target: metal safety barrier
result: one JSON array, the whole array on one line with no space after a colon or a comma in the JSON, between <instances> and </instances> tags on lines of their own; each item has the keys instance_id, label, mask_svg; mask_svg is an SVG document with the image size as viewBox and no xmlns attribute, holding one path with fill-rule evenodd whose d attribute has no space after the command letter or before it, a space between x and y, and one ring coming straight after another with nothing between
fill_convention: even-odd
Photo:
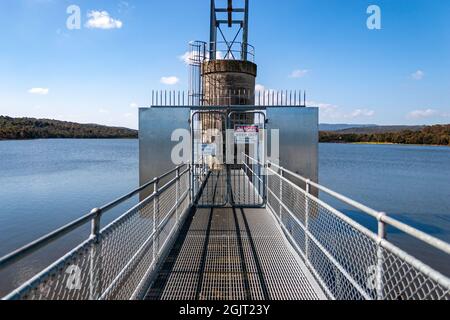
<instances>
[{"instance_id":1,"label":"metal safety barrier","mask_svg":"<svg viewBox=\"0 0 450 320\"><path fill-rule=\"evenodd\" d=\"M387 240L386 226L393 227L447 254L450 254L450 245L442 241L372 209L268 161L264 166L267 176L267 207L274 215L290 241L320 285L329 299L349 300L360 299L396 300L429 299L450 300L450 279L401 249ZM343 202L378 220L378 233L373 232L318 198L313 192L313 188ZM255 163L259 162L246 156ZM305 188L300 188L301 183Z\"/></svg>"},{"instance_id":2,"label":"metal safety barrier","mask_svg":"<svg viewBox=\"0 0 450 320\"><path fill-rule=\"evenodd\" d=\"M240 106L244 107L250 100L252 105L262 109L265 107L307 107L307 102L306 91L298 90L272 90L266 89L256 90L246 90L228 90L212 93L199 93L192 90L185 91L183 90L152 90L150 103L152 107L166 107L181 108L205 106L219 106L223 105L232 106ZM205 94L209 98L205 100Z\"/></svg>"},{"instance_id":3,"label":"metal safety barrier","mask_svg":"<svg viewBox=\"0 0 450 320\"><path fill-rule=\"evenodd\" d=\"M244 173L253 178L255 170L262 170L264 174L248 181L254 186L251 190L264 198L267 209L273 216L327 298L343 300L365 299L372 300L450 299L450 279L387 240L387 226L392 227L446 254L450 254L450 245L444 242L320 185L271 162L262 163L246 155ZM190 165L179 167L155 179L104 207L94 210L89 214L0 259L0 269L10 266L67 234L91 222L91 235L88 239L8 295L3 299L25 299L54 300L69 299L92 300L139 299L144 298L166 256L170 251L177 235L192 205L199 202L209 180L216 172L201 164L197 169ZM343 202L374 218L378 223L378 232L373 232L317 197L319 191ZM100 228L101 219L107 212L152 186L154 192L104 228ZM168 181L165 185L161 186L161 181ZM193 181L194 171L198 171Z\"/></svg>"},{"instance_id":4,"label":"metal safety barrier","mask_svg":"<svg viewBox=\"0 0 450 320\"><path fill-rule=\"evenodd\" d=\"M90 222L92 227L91 235L87 240L4 298L9 299L68 300L138 299L144 296L151 280L150 276L171 244L174 235L182 223L191 204L190 181L190 166L185 165L177 168L151 181L121 198L99 209L94 209L91 213L40 239L0 259L0 269L13 264L52 242ZM154 192L104 228L100 229L101 218L110 210L152 186ZM164 185L159 184L163 180L172 179Z\"/></svg>"}]
</instances>

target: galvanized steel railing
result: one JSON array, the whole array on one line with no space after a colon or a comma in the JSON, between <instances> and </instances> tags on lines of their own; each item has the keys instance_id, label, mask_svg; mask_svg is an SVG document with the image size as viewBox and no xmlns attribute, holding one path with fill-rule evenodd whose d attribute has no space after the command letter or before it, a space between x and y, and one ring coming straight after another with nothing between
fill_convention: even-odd
<instances>
[{"instance_id":1,"label":"galvanized steel railing","mask_svg":"<svg viewBox=\"0 0 450 320\"><path fill-rule=\"evenodd\" d=\"M0 268L11 265L41 248L91 221L91 237L3 299L37 299L41 300L66 299L96 300L101 299L138 299L144 295L149 283L152 272L160 261L162 255L170 245L174 235L181 224L191 204L190 181L190 166L180 166L107 205L93 211L85 216L0 259ZM101 217L121 203L153 186L154 192L104 228L100 229ZM159 185L163 179L172 179L163 186Z\"/></svg>"},{"instance_id":2,"label":"galvanized steel railing","mask_svg":"<svg viewBox=\"0 0 450 320\"><path fill-rule=\"evenodd\" d=\"M450 279L388 241L386 237L386 226L391 226L449 255L450 245L444 242L313 182L269 161L266 165L259 163L266 175L258 184L263 183L266 190L259 192L267 197L267 207L274 216L290 241L320 285L329 299L403 299L450 299ZM6 299L137 299L143 297L159 264L168 250L192 203L197 201L211 172L202 169L197 181L192 181L192 168L182 165L111 203L61 228L1 259L0 269L10 265L91 221L91 237L7 296ZM373 232L318 198L311 191L323 192L365 213L378 221L378 233ZM106 212L152 186L154 192L107 226L100 230L101 218ZM158 185L163 180L172 179L163 186ZM247 156L254 164L258 162ZM305 190L298 185L304 184ZM195 192L190 188L195 185Z\"/></svg>"},{"instance_id":3,"label":"galvanized steel railing","mask_svg":"<svg viewBox=\"0 0 450 320\"><path fill-rule=\"evenodd\" d=\"M248 101L254 102L254 106L262 108L265 107L307 107L306 91L298 90L269 90L263 89L261 90L231 90L220 92L216 94L208 93L208 101L204 101L204 94L197 93L192 90L185 91L167 90L152 90L150 103L152 107L199 107L203 105L212 106L220 106L224 104L227 106L233 106L248 105Z\"/></svg>"},{"instance_id":4,"label":"galvanized steel railing","mask_svg":"<svg viewBox=\"0 0 450 320\"><path fill-rule=\"evenodd\" d=\"M267 173L267 207L274 215L289 239L330 299L342 299L346 300L363 299L396 300L425 299L450 299L450 279L388 241L386 237L386 226L391 226L441 251L445 254L450 254L450 245L390 217L384 213L376 211L275 164L269 161L265 166ZM311 193L313 188L331 196L369 215L378 221L378 235L346 215L327 204ZM305 190L298 185L305 184Z\"/></svg>"},{"instance_id":5,"label":"galvanized steel railing","mask_svg":"<svg viewBox=\"0 0 450 320\"><path fill-rule=\"evenodd\" d=\"M186 59L189 65L199 65L207 61L214 60L234 60L255 62L255 48L252 44L233 41L233 42L220 41L216 42L192 41L188 44L190 49L189 54Z\"/></svg>"}]
</instances>

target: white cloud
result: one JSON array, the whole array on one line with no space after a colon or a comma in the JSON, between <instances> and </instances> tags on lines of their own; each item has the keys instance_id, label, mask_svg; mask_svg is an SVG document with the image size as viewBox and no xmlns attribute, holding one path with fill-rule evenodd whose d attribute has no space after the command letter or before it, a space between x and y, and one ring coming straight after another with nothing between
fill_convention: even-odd
<instances>
[{"instance_id":1,"label":"white cloud","mask_svg":"<svg viewBox=\"0 0 450 320\"><path fill-rule=\"evenodd\" d=\"M99 113L104 114L108 114L109 112L107 109L101 108L98 110Z\"/></svg>"},{"instance_id":2,"label":"white cloud","mask_svg":"<svg viewBox=\"0 0 450 320\"><path fill-rule=\"evenodd\" d=\"M350 112L346 112L341 110L340 106L334 104L311 101L307 101L307 105L313 107L317 107L320 109L320 113L321 121L344 121L352 119L363 118L369 118L375 116L375 111L367 109L356 109Z\"/></svg>"},{"instance_id":3,"label":"white cloud","mask_svg":"<svg viewBox=\"0 0 450 320\"><path fill-rule=\"evenodd\" d=\"M341 118L342 117L339 111L338 112L339 107L337 105L312 101L307 101L307 105L313 107L318 107L320 110L320 114L321 118L332 120Z\"/></svg>"},{"instance_id":4,"label":"white cloud","mask_svg":"<svg viewBox=\"0 0 450 320\"><path fill-rule=\"evenodd\" d=\"M184 62L186 65L190 65L193 61L197 61L201 59L200 53L195 51L191 52L187 51L182 55L178 56L178 58L179 60ZM220 60L223 59L224 59L224 55L221 51L217 51L216 54L216 59ZM206 52L206 58L208 61L209 57L209 52Z\"/></svg>"},{"instance_id":5,"label":"white cloud","mask_svg":"<svg viewBox=\"0 0 450 320\"><path fill-rule=\"evenodd\" d=\"M133 101L130 105L131 108L137 108L138 106L138 104L134 102Z\"/></svg>"},{"instance_id":6,"label":"white cloud","mask_svg":"<svg viewBox=\"0 0 450 320\"><path fill-rule=\"evenodd\" d=\"M182 55L181 55L177 58L182 61L186 64L189 65L191 61L191 57L194 57L194 54L188 51L186 52Z\"/></svg>"},{"instance_id":7,"label":"white cloud","mask_svg":"<svg viewBox=\"0 0 450 320\"><path fill-rule=\"evenodd\" d=\"M303 70L297 69L299 70L294 70L290 75L289 77L292 78L301 78L307 75L309 71L310 70Z\"/></svg>"},{"instance_id":8,"label":"white cloud","mask_svg":"<svg viewBox=\"0 0 450 320\"><path fill-rule=\"evenodd\" d=\"M124 116L125 118L129 118L134 116L134 114L132 113L125 113Z\"/></svg>"},{"instance_id":9,"label":"white cloud","mask_svg":"<svg viewBox=\"0 0 450 320\"><path fill-rule=\"evenodd\" d=\"M49 89L47 88L31 88L28 92L31 94L43 95L47 95L49 93Z\"/></svg>"},{"instance_id":10,"label":"white cloud","mask_svg":"<svg viewBox=\"0 0 450 320\"><path fill-rule=\"evenodd\" d=\"M122 28L123 25L122 21L112 18L107 11L89 11L88 16L89 20L87 21L86 26L87 28L100 29L118 29Z\"/></svg>"},{"instance_id":11,"label":"white cloud","mask_svg":"<svg viewBox=\"0 0 450 320\"><path fill-rule=\"evenodd\" d=\"M374 116L375 112L373 110L361 109L355 109L349 116L349 118L367 117L371 117Z\"/></svg>"},{"instance_id":12,"label":"white cloud","mask_svg":"<svg viewBox=\"0 0 450 320\"><path fill-rule=\"evenodd\" d=\"M160 82L166 85L175 85L180 82L179 78L178 78L174 76L171 76L167 77L162 77L160 80Z\"/></svg>"},{"instance_id":13,"label":"white cloud","mask_svg":"<svg viewBox=\"0 0 450 320\"><path fill-rule=\"evenodd\" d=\"M375 115L375 111L367 109L356 109L351 112L346 112L341 110L340 106L333 104L314 101L307 101L306 105L311 107L315 107L320 109L320 113L321 121L343 121L351 119L367 117L372 117ZM272 94L274 94L276 99L277 95L277 91L271 89L267 89L264 85L260 84L256 84L254 91L262 93L262 99L264 99L265 103L272 104ZM287 98L285 92L280 92L280 95L285 99L290 99L290 97ZM296 104L299 105L301 101L298 101L299 97L298 96ZM302 99L301 103L303 104L303 94Z\"/></svg>"},{"instance_id":14,"label":"white cloud","mask_svg":"<svg viewBox=\"0 0 450 320\"><path fill-rule=\"evenodd\" d=\"M438 114L440 113L436 110L432 109L427 109L423 110L417 110L410 112L407 116L407 118L412 119L420 119L427 118L440 115Z\"/></svg>"},{"instance_id":15,"label":"white cloud","mask_svg":"<svg viewBox=\"0 0 450 320\"><path fill-rule=\"evenodd\" d=\"M127 13L133 9L135 9L135 6L130 4L129 2L125 1L120 1L118 5L118 12L121 13Z\"/></svg>"},{"instance_id":16,"label":"white cloud","mask_svg":"<svg viewBox=\"0 0 450 320\"><path fill-rule=\"evenodd\" d=\"M413 80L417 80L418 81L423 79L425 75L424 71L418 70L412 74L411 75L411 76Z\"/></svg>"},{"instance_id":17,"label":"white cloud","mask_svg":"<svg viewBox=\"0 0 450 320\"><path fill-rule=\"evenodd\" d=\"M221 59L225 59L224 54L222 51L217 51L216 54L216 59L221 60ZM234 60L232 56L229 55L225 58L229 59ZM209 55L208 53L208 57L209 59Z\"/></svg>"},{"instance_id":18,"label":"white cloud","mask_svg":"<svg viewBox=\"0 0 450 320\"><path fill-rule=\"evenodd\" d=\"M260 84L256 84L255 89L255 91L260 92L264 91L266 90L265 86Z\"/></svg>"}]
</instances>

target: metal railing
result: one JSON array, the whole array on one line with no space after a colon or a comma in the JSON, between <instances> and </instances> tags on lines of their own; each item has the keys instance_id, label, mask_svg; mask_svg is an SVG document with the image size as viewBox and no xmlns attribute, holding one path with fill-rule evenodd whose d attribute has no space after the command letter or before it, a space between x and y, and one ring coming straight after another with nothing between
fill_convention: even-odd
<instances>
[{"instance_id":1,"label":"metal railing","mask_svg":"<svg viewBox=\"0 0 450 320\"><path fill-rule=\"evenodd\" d=\"M10 266L56 240L90 222L91 226L91 234L89 238L70 252L8 295L3 299L37 299L41 300L66 299L96 300L101 299L137 299L143 297L150 281L150 276L171 244L174 235L182 223L191 204L190 165L180 166L153 180L124 196L88 214L12 253L0 259L0 269ZM153 187L153 193L137 204L101 230L101 219L107 212L150 187ZM161 187L160 181L171 179Z\"/></svg>"},{"instance_id":2,"label":"metal railing","mask_svg":"<svg viewBox=\"0 0 450 320\"><path fill-rule=\"evenodd\" d=\"M360 299L397 300L424 299L450 299L450 279L401 249L387 240L386 226L393 227L441 251L445 254L450 254L450 245L440 240L370 208L290 171L269 161L265 166L267 177L267 207L274 215L290 241L323 289L328 298L348 300ZM368 229L313 195L313 188L331 196L349 205L374 218L378 223L378 232L374 233ZM305 189L299 187L300 182L305 185ZM254 162L258 162L254 159L250 158Z\"/></svg>"},{"instance_id":3,"label":"metal railing","mask_svg":"<svg viewBox=\"0 0 450 320\"><path fill-rule=\"evenodd\" d=\"M446 254L450 254L450 245L442 241L333 191L321 185L283 168L272 162L262 163L246 155L246 170L253 174L254 170L262 170L264 175L251 181L255 186L254 191L266 197L267 208L278 222L289 240L328 298L345 300L356 299L400 300L421 299L450 299L450 279L387 240L387 226L392 227ZM191 166L180 166L116 200L16 251L0 259L0 269L10 266L69 233L91 222L91 233L88 239L8 295L3 299L75 299L86 300L109 299L138 299L143 297L159 266L172 246L175 236L193 203L197 203L209 178L214 172L202 165L195 169ZM378 232L373 232L317 197L314 191L320 191L353 207L378 221ZM152 186L154 192L101 230L100 224L102 218L107 212ZM194 169L200 172L192 181ZM159 183L169 180L163 187Z\"/></svg>"},{"instance_id":4,"label":"metal railing","mask_svg":"<svg viewBox=\"0 0 450 320\"><path fill-rule=\"evenodd\" d=\"M213 94L209 93L198 94L193 91L157 90L152 90L151 95L151 106L156 107L186 107L213 106L225 106L247 104L250 100L256 107L307 107L306 92L301 90L223 90Z\"/></svg>"},{"instance_id":5,"label":"metal railing","mask_svg":"<svg viewBox=\"0 0 450 320\"><path fill-rule=\"evenodd\" d=\"M255 62L255 48L251 44L239 42L226 42L215 42L209 43L209 47L208 54L205 60L234 60Z\"/></svg>"},{"instance_id":6,"label":"metal railing","mask_svg":"<svg viewBox=\"0 0 450 320\"><path fill-rule=\"evenodd\" d=\"M219 60L234 60L255 62L255 47L249 43L235 42L227 42L223 41L217 42L212 42L208 43L203 41L191 41L189 44L189 55L186 62L187 62L191 65L201 65L204 61Z\"/></svg>"}]
</instances>

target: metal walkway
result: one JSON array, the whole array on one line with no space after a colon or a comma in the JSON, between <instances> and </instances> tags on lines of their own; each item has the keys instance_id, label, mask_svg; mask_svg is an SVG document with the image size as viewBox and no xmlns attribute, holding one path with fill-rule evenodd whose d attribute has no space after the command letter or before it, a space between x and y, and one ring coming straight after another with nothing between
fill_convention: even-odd
<instances>
[{"instance_id":1,"label":"metal walkway","mask_svg":"<svg viewBox=\"0 0 450 320\"><path fill-rule=\"evenodd\" d=\"M188 218L176 242L162 267L156 280L146 295L146 299L157 300L302 300L325 299L325 296L311 274L295 253L270 214L264 209L215 208L217 209L199 209Z\"/></svg>"}]
</instances>

